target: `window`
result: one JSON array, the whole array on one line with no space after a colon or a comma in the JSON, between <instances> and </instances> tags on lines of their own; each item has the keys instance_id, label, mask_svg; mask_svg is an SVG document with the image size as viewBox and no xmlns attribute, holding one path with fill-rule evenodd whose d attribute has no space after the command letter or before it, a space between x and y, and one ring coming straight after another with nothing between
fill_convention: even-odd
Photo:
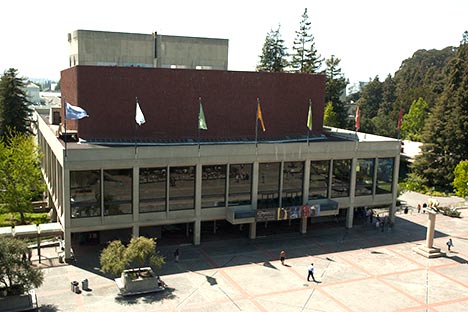
<instances>
[{"instance_id":1,"label":"window","mask_svg":"<svg viewBox=\"0 0 468 312\"><path fill-rule=\"evenodd\" d=\"M377 182L376 193L381 194L392 193L393 185L393 176L394 158L382 158L378 159L377 174Z\"/></svg>"},{"instance_id":2,"label":"window","mask_svg":"<svg viewBox=\"0 0 468 312\"><path fill-rule=\"evenodd\" d=\"M351 160L349 159L347 160L333 160L333 166L332 187L332 191L331 198L342 197L348 197L350 193L350 187L351 165Z\"/></svg>"},{"instance_id":3,"label":"window","mask_svg":"<svg viewBox=\"0 0 468 312\"><path fill-rule=\"evenodd\" d=\"M201 208L214 207L225 207L226 195L226 165L209 165L205 166L202 166L202 175L201 198Z\"/></svg>"},{"instance_id":4,"label":"window","mask_svg":"<svg viewBox=\"0 0 468 312\"><path fill-rule=\"evenodd\" d=\"M330 165L330 160L323 160L321 161L312 161L311 164L310 172L309 195L309 199L319 199L328 198L329 173Z\"/></svg>"},{"instance_id":5,"label":"window","mask_svg":"<svg viewBox=\"0 0 468 312\"><path fill-rule=\"evenodd\" d=\"M100 192L101 186L100 182L101 178L100 170L91 170L87 171L70 171L70 196L71 218L94 217L101 215L101 200Z\"/></svg>"},{"instance_id":6,"label":"window","mask_svg":"<svg viewBox=\"0 0 468 312\"><path fill-rule=\"evenodd\" d=\"M373 183L374 175L375 159L357 159L356 176L356 181L355 196L359 196L372 195L374 182Z\"/></svg>"},{"instance_id":7,"label":"window","mask_svg":"<svg viewBox=\"0 0 468 312\"><path fill-rule=\"evenodd\" d=\"M229 167L229 199L228 206L251 205L252 173L253 168L252 164L231 164Z\"/></svg>"},{"instance_id":8,"label":"window","mask_svg":"<svg viewBox=\"0 0 468 312\"><path fill-rule=\"evenodd\" d=\"M302 205L303 189L304 166L304 162L285 162L283 168L283 176L282 199L282 207L297 206Z\"/></svg>"},{"instance_id":9,"label":"window","mask_svg":"<svg viewBox=\"0 0 468 312\"><path fill-rule=\"evenodd\" d=\"M258 196L258 208L279 208L279 191L280 163L260 163L259 166Z\"/></svg>"},{"instance_id":10,"label":"window","mask_svg":"<svg viewBox=\"0 0 468 312\"><path fill-rule=\"evenodd\" d=\"M104 170L104 215L108 216L113 215L132 214L132 181L133 169L117 169L115 170Z\"/></svg>"},{"instance_id":11,"label":"window","mask_svg":"<svg viewBox=\"0 0 468 312\"><path fill-rule=\"evenodd\" d=\"M185 167L171 167L169 172L169 210L179 210L194 209L195 185L195 173L196 171L195 166L189 166Z\"/></svg>"},{"instance_id":12,"label":"window","mask_svg":"<svg viewBox=\"0 0 468 312\"><path fill-rule=\"evenodd\" d=\"M166 196L167 174L167 168L141 168L139 172L139 209L140 213L147 212L166 211Z\"/></svg>"}]
</instances>

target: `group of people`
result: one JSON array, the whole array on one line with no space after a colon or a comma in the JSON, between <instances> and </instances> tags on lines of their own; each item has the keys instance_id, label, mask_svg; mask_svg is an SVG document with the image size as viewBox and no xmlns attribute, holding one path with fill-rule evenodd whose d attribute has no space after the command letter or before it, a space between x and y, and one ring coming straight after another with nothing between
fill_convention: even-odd
<instances>
[{"instance_id":1,"label":"group of people","mask_svg":"<svg viewBox=\"0 0 468 312\"><path fill-rule=\"evenodd\" d=\"M388 229L391 230L393 226L393 224L389 218L387 217L389 216L385 216L381 217L378 213L374 218L374 213L373 209L368 208L365 213L366 213L366 218L368 223L373 224L375 218L375 225L376 229L381 229L382 232L384 232L385 227L388 226Z\"/></svg>"}]
</instances>

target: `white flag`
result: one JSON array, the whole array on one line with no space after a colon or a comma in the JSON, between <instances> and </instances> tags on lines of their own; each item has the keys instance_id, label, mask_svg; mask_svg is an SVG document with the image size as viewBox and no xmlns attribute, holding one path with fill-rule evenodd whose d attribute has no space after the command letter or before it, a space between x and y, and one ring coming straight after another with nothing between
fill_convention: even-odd
<instances>
[{"instance_id":1,"label":"white flag","mask_svg":"<svg viewBox=\"0 0 468 312\"><path fill-rule=\"evenodd\" d=\"M65 110L65 118L69 120L78 120L87 117L89 117L87 113L83 108L69 104L67 101L65 104L66 105Z\"/></svg>"},{"instance_id":2,"label":"white flag","mask_svg":"<svg viewBox=\"0 0 468 312\"><path fill-rule=\"evenodd\" d=\"M145 118L139 105L138 100L136 103L136 111L135 120L137 124L141 126L141 125L145 123Z\"/></svg>"}]
</instances>

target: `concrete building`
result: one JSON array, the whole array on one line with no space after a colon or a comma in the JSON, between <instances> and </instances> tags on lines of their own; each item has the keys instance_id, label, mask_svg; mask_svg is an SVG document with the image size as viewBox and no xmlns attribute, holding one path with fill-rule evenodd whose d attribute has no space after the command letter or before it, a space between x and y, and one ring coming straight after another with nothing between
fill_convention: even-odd
<instances>
[{"instance_id":1,"label":"concrete building","mask_svg":"<svg viewBox=\"0 0 468 312\"><path fill-rule=\"evenodd\" d=\"M228 40L224 39L189 37L171 36L156 34L144 34L98 31L77 30L68 34L68 40L70 47L69 63L71 67L78 65L119 66L199 69L209 69L228 70Z\"/></svg>"},{"instance_id":2,"label":"concrete building","mask_svg":"<svg viewBox=\"0 0 468 312\"><path fill-rule=\"evenodd\" d=\"M27 98L32 104L33 105L39 105L41 104L40 93L40 87L37 85L31 82L29 84L28 82L24 88Z\"/></svg>"},{"instance_id":3,"label":"concrete building","mask_svg":"<svg viewBox=\"0 0 468 312\"><path fill-rule=\"evenodd\" d=\"M269 223L289 221L296 230L303 233L318 220L339 214L346 215L346 227L353 227L354 212L364 207L386 207L393 220L397 194L400 142L395 139L332 128L323 128L325 80L323 75L117 67L77 66L61 72L62 100L81 107L89 114L88 118L67 121L67 136L61 124L52 124L49 116L37 113L38 138L44 157L42 163L44 177L48 187L50 204L56 208L58 221L64 230L66 255L70 256L71 239L106 241L117 237L146 236L170 239L172 229L182 230L194 245L202 242L206 228L215 231L218 225L240 226L252 240ZM136 96L146 120L140 127L135 122ZM203 108L208 130L198 130L200 102ZM312 104L312 131L306 128L310 100ZM257 104L260 103L265 132L258 124ZM71 137L79 138L79 142L66 141Z\"/></svg>"}]
</instances>

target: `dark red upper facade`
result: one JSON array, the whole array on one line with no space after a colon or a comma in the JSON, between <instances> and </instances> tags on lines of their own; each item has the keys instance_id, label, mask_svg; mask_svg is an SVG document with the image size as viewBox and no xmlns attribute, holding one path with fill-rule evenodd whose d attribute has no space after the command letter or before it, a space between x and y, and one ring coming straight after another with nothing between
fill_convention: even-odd
<instances>
[{"instance_id":1,"label":"dark red upper facade","mask_svg":"<svg viewBox=\"0 0 468 312\"><path fill-rule=\"evenodd\" d=\"M266 129L264 133L258 125L258 136L259 140L303 136L307 135L307 118L310 98L312 104L313 128L310 134L318 134L322 133L325 90L325 75L254 72L149 68L84 66L77 66L61 72L62 101L85 108L90 117L77 121L67 121L67 128L78 129L80 137L89 140L148 140L152 141L183 140L197 140L199 105L199 97L202 103L208 130L199 132L201 140L234 140L255 138L257 101L259 98ZM135 121L136 97L147 122L138 127Z\"/></svg>"}]
</instances>

